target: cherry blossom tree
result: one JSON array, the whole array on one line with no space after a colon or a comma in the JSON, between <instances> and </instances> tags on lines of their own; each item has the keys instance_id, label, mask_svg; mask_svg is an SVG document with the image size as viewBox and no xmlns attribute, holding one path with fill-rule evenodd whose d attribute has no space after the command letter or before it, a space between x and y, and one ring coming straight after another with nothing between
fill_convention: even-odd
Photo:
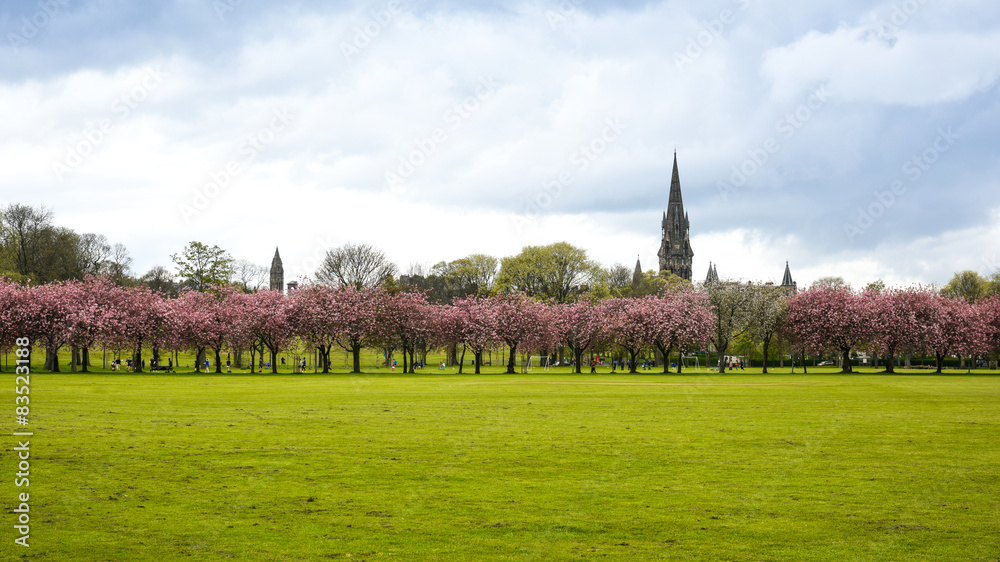
<instances>
[{"instance_id":1,"label":"cherry blossom tree","mask_svg":"<svg viewBox=\"0 0 1000 562\"><path fill-rule=\"evenodd\" d=\"M667 333L664 339L670 347L675 348L679 351L677 367L677 373L681 373L682 365L681 357L685 353L705 346L709 344L715 331L716 319L707 295L702 291L698 291L691 289L684 289L668 294L672 302L673 311L669 316L671 323L666 327ZM664 353L664 372L666 372L669 362L669 356Z\"/></svg>"},{"instance_id":2,"label":"cherry blossom tree","mask_svg":"<svg viewBox=\"0 0 1000 562\"><path fill-rule=\"evenodd\" d=\"M81 372L88 372L90 363L90 348L111 329L109 322L111 318L110 313L118 287L108 276L88 276L82 282L69 284L75 294L76 305L67 320L69 332L69 343L81 350Z\"/></svg>"},{"instance_id":3,"label":"cherry blossom tree","mask_svg":"<svg viewBox=\"0 0 1000 562\"><path fill-rule=\"evenodd\" d=\"M603 301L602 306L604 310L605 324L605 333L608 339L620 347L629 357L630 373L636 373L636 358L640 351L653 345L656 339L657 323L658 319L653 304L648 296L641 298L617 298Z\"/></svg>"},{"instance_id":4,"label":"cherry blossom tree","mask_svg":"<svg viewBox=\"0 0 1000 562\"><path fill-rule=\"evenodd\" d=\"M600 344L603 332L602 325L604 321L603 308L588 301L580 301L576 303L559 305L557 310L556 325L560 339L569 346L573 354L576 373L582 373L581 369L584 353Z\"/></svg>"},{"instance_id":5,"label":"cherry blossom tree","mask_svg":"<svg viewBox=\"0 0 1000 562\"><path fill-rule=\"evenodd\" d=\"M306 285L291 293L289 297L289 319L297 335L310 345L317 348L323 364L323 373L329 373L330 365L330 353L340 331L342 322L336 302L337 290L330 286L318 285Z\"/></svg>"},{"instance_id":6,"label":"cherry blossom tree","mask_svg":"<svg viewBox=\"0 0 1000 562\"><path fill-rule=\"evenodd\" d=\"M171 337L168 316L170 310L159 295L152 293L145 285L116 291L110 304L111 308L108 318L108 329L105 335L109 342L128 348L132 356L134 372L142 372L142 347L148 344L157 349L159 345L169 341Z\"/></svg>"},{"instance_id":7,"label":"cherry blossom tree","mask_svg":"<svg viewBox=\"0 0 1000 562\"><path fill-rule=\"evenodd\" d=\"M382 341L392 347L398 345L403 353L403 370L410 373L414 373L415 351L417 343L428 338L432 332L431 316L433 310L430 306L424 293L413 291L385 295L385 306L380 308L381 316L378 323L382 326L379 331Z\"/></svg>"},{"instance_id":8,"label":"cherry blossom tree","mask_svg":"<svg viewBox=\"0 0 1000 562\"><path fill-rule=\"evenodd\" d=\"M480 301L484 309L482 313L490 317L490 321L494 327L494 335L497 340L507 345L510 350L506 373L515 375L516 355L518 346L530 342L536 335L546 333L549 329L549 316L545 305L528 297L522 293L507 295L500 295ZM535 344L544 342L545 338L535 339Z\"/></svg>"},{"instance_id":9,"label":"cherry blossom tree","mask_svg":"<svg viewBox=\"0 0 1000 562\"><path fill-rule=\"evenodd\" d=\"M44 368L51 372L60 372L58 352L70 340L70 317L77 309L77 293L75 286L67 282L54 282L26 289L23 314L29 318L28 325L34 328L30 330L42 344L46 353Z\"/></svg>"},{"instance_id":10,"label":"cherry blossom tree","mask_svg":"<svg viewBox=\"0 0 1000 562\"><path fill-rule=\"evenodd\" d=\"M842 373L851 373L850 352L871 337L872 313L871 300L862 298L848 287L834 288L823 285L819 285L797 294L788 301L788 324L797 339L812 353L818 353L830 349L835 350L841 354L843 363Z\"/></svg>"},{"instance_id":11,"label":"cherry blossom tree","mask_svg":"<svg viewBox=\"0 0 1000 562\"><path fill-rule=\"evenodd\" d=\"M497 331L497 319L492 306L488 299L471 296L464 299L454 299L452 313L458 316L452 319L452 324L457 330L457 339L463 343L467 348L473 351L475 359L475 373L480 375L483 352L500 341Z\"/></svg>"},{"instance_id":12,"label":"cherry blossom tree","mask_svg":"<svg viewBox=\"0 0 1000 562\"><path fill-rule=\"evenodd\" d=\"M872 346L885 358L885 373L895 373L895 357L899 351L915 348L916 343L924 339L924 333L928 327L922 323L933 321L933 316L930 312L937 300L933 290L921 287L914 287L906 289L890 288L879 291L867 291L861 296L870 302L871 309L870 324Z\"/></svg>"}]
</instances>

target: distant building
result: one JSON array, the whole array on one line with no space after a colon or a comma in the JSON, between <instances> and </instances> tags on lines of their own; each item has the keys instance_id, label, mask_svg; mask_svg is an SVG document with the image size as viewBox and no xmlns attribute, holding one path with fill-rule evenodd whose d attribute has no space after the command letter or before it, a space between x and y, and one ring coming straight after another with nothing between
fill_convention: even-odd
<instances>
[{"instance_id":1,"label":"distant building","mask_svg":"<svg viewBox=\"0 0 1000 562\"><path fill-rule=\"evenodd\" d=\"M711 283L716 282L719 280L717 271L714 265L710 262L705 282L706 286Z\"/></svg>"},{"instance_id":2,"label":"distant building","mask_svg":"<svg viewBox=\"0 0 1000 562\"><path fill-rule=\"evenodd\" d=\"M637 256L637 260L633 275L632 284L632 289L637 290L641 283L643 277L643 273L641 267L639 258Z\"/></svg>"},{"instance_id":3,"label":"distant building","mask_svg":"<svg viewBox=\"0 0 1000 562\"><path fill-rule=\"evenodd\" d=\"M269 286L270 290L284 291L284 279L282 262L277 247L271 264L270 273L270 281Z\"/></svg>"},{"instance_id":4,"label":"distant building","mask_svg":"<svg viewBox=\"0 0 1000 562\"><path fill-rule=\"evenodd\" d=\"M667 208L663 215L661 226L662 232L662 239L660 248L658 252L660 271L668 271L691 282L693 274L693 251L690 244L690 227L687 213L684 210L678 171L676 151L674 157L672 175Z\"/></svg>"},{"instance_id":5,"label":"distant building","mask_svg":"<svg viewBox=\"0 0 1000 562\"><path fill-rule=\"evenodd\" d=\"M798 284L794 282L791 275L788 261L786 261L786 266L783 277L780 287L788 293L791 294L795 293Z\"/></svg>"}]
</instances>

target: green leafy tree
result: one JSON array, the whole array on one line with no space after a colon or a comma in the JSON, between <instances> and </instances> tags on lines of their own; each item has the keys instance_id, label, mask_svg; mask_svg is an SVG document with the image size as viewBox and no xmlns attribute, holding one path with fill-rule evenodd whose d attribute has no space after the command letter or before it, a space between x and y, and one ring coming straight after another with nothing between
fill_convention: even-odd
<instances>
[{"instance_id":1,"label":"green leafy tree","mask_svg":"<svg viewBox=\"0 0 1000 562\"><path fill-rule=\"evenodd\" d=\"M172 254L171 257L176 265L178 276L183 279L184 284L200 292L214 285L224 285L231 279L233 264L233 258L227 253L216 245L210 247L200 242L192 240L181 254Z\"/></svg>"},{"instance_id":2,"label":"green leafy tree","mask_svg":"<svg viewBox=\"0 0 1000 562\"><path fill-rule=\"evenodd\" d=\"M960 298L972 303L976 302L989 294L990 290L990 281L983 277L977 272L970 270L967 270L956 273L946 286L942 288L941 293L950 298Z\"/></svg>"},{"instance_id":3,"label":"green leafy tree","mask_svg":"<svg viewBox=\"0 0 1000 562\"><path fill-rule=\"evenodd\" d=\"M585 291L593 280L600 277L600 266L587 257L586 250L575 247L565 242L560 242L545 246L525 246L519 255L503 258L497 282L497 288L500 292L510 294L521 292L536 298L552 299L560 304L574 301L581 293Z\"/></svg>"}]
</instances>

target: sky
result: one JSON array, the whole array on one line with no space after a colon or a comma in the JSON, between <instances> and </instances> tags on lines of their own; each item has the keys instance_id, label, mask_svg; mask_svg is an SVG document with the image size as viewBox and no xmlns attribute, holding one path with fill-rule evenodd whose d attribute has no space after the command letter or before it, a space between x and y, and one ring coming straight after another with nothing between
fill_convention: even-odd
<instances>
[{"instance_id":1,"label":"sky","mask_svg":"<svg viewBox=\"0 0 1000 562\"><path fill-rule=\"evenodd\" d=\"M988 0L793 2L753 0L618 2L574 0L503 3L480 1L265 2L257 0L95 1L46 0L0 4L0 116L0 202L48 206L57 224L126 244L138 275L157 265L172 267L170 257L194 240L219 246L235 257L267 266L279 246L287 280L312 276L326 250L348 242L373 244L405 272L477 253L512 256L525 246L565 241L585 249L597 262L655 269L674 153L691 227L695 281L703 280L711 260L722 278L780 281L787 260L800 287L824 276L841 276L858 288L878 278L891 285L946 283L956 271L971 269L987 275L1000 266L1000 5Z\"/></svg>"}]
</instances>

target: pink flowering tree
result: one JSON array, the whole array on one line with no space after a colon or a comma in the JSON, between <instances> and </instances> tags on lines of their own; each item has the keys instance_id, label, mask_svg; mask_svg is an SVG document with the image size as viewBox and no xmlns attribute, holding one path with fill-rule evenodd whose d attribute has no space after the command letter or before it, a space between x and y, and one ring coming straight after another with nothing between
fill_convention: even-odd
<instances>
[{"instance_id":1,"label":"pink flowering tree","mask_svg":"<svg viewBox=\"0 0 1000 562\"><path fill-rule=\"evenodd\" d=\"M841 354L843 363L842 373L851 373L850 352L871 338L872 314L871 299L864 299L848 288L834 288L823 286L818 286L794 295L788 302L788 326L805 348L815 354L827 350L834 350Z\"/></svg>"},{"instance_id":2,"label":"pink flowering tree","mask_svg":"<svg viewBox=\"0 0 1000 562\"><path fill-rule=\"evenodd\" d=\"M256 338L270 353L271 373L277 373L277 356L280 351L289 345L294 336L295 331L290 321L288 313L289 307L289 302L281 292L268 290L250 294L251 299L256 300L256 307L257 321L255 325Z\"/></svg>"},{"instance_id":3,"label":"pink flowering tree","mask_svg":"<svg viewBox=\"0 0 1000 562\"><path fill-rule=\"evenodd\" d=\"M113 295L108 320L108 329L105 335L106 340L115 345L128 348L131 353L135 372L142 372L142 350L145 345L150 345L154 350L154 358L158 352L159 347L170 340L169 308L158 294L154 294L146 287L134 287L116 291Z\"/></svg>"},{"instance_id":4,"label":"pink flowering tree","mask_svg":"<svg viewBox=\"0 0 1000 562\"><path fill-rule=\"evenodd\" d=\"M18 338L28 338L29 343L37 340L37 327L35 321L31 316L31 312L27 306L28 290L0 276L0 339L0 351L7 352L13 348ZM28 357L24 358L30 361L31 345L27 345Z\"/></svg>"},{"instance_id":5,"label":"pink flowering tree","mask_svg":"<svg viewBox=\"0 0 1000 562\"><path fill-rule=\"evenodd\" d=\"M685 289L668 295L672 301L673 314L668 315L672 322L667 329L666 341L669 346L678 350L677 373L681 373L683 362L681 358L683 354L707 346L711 341L715 331L716 319L709 298L704 292L691 289ZM668 372L669 356L664 353L664 372Z\"/></svg>"},{"instance_id":6,"label":"pink flowering tree","mask_svg":"<svg viewBox=\"0 0 1000 562\"><path fill-rule=\"evenodd\" d=\"M340 309L336 303L337 291L334 287L322 285L306 285L289 294L289 319L297 335L304 341L318 350L323 364L323 373L329 373L330 365L330 354L337 337L341 330L342 321L339 313Z\"/></svg>"},{"instance_id":7,"label":"pink flowering tree","mask_svg":"<svg viewBox=\"0 0 1000 562\"><path fill-rule=\"evenodd\" d=\"M451 325L457 330L457 340L474 353L475 361L475 374L481 374L482 359L484 351L497 344L500 340L497 334L497 323L493 308L488 299L471 296L464 299L454 299L452 313L458 317L452 319ZM463 361L465 353L463 349Z\"/></svg>"},{"instance_id":8,"label":"pink flowering tree","mask_svg":"<svg viewBox=\"0 0 1000 562\"><path fill-rule=\"evenodd\" d=\"M78 306L78 292L73 284L66 282L55 282L26 289L23 314L27 317L29 329L42 344L46 352L44 368L51 372L60 372L58 352L71 338L70 319Z\"/></svg>"},{"instance_id":9,"label":"pink flowering tree","mask_svg":"<svg viewBox=\"0 0 1000 562\"><path fill-rule=\"evenodd\" d=\"M604 310L606 337L620 348L629 358L630 373L636 373L636 356L645 348L652 346L655 340L656 322L656 316L648 298L616 298L604 301L601 306Z\"/></svg>"},{"instance_id":10,"label":"pink flowering tree","mask_svg":"<svg viewBox=\"0 0 1000 562\"><path fill-rule=\"evenodd\" d=\"M483 311L479 314L489 316L489 322L493 325L494 337L508 346L510 351L506 373L515 374L516 354L520 346L524 346L539 334L548 331L550 323L546 305L531 299L523 293L508 295L502 295L482 300ZM544 338L535 343L544 342Z\"/></svg>"},{"instance_id":11,"label":"pink flowering tree","mask_svg":"<svg viewBox=\"0 0 1000 562\"><path fill-rule=\"evenodd\" d=\"M107 276L88 276L81 282L70 284L75 292L76 305L68 318L69 343L81 350L81 370L88 373L90 362L90 348L112 329L110 325L112 318L111 314L115 296L120 289Z\"/></svg>"},{"instance_id":12,"label":"pink flowering tree","mask_svg":"<svg viewBox=\"0 0 1000 562\"><path fill-rule=\"evenodd\" d=\"M433 310L430 306L424 293L412 291L384 295L385 306L379 308L380 316L379 320L380 328L378 332L382 343L389 347L399 346L403 353L403 371L414 373L415 352L418 342L426 341L432 331L431 315Z\"/></svg>"},{"instance_id":13,"label":"pink flowering tree","mask_svg":"<svg viewBox=\"0 0 1000 562\"><path fill-rule=\"evenodd\" d=\"M583 357L586 352L598 346L601 342L604 308L587 301L580 301L575 303L559 305L556 314L555 323L559 337L570 349L573 354L576 373L581 373Z\"/></svg>"},{"instance_id":14,"label":"pink flowering tree","mask_svg":"<svg viewBox=\"0 0 1000 562\"><path fill-rule=\"evenodd\" d=\"M353 355L353 373L360 373L360 353L366 343L378 341L382 334L378 319L383 316L386 305L385 292L380 289L357 289L353 286L337 287L333 301L334 312L339 319L335 339L340 346Z\"/></svg>"},{"instance_id":15,"label":"pink flowering tree","mask_svg":"<svg viewBox=\"0 0 1000 562\"><path fill-rule=\"evenodd\" d=\"M892 288L879 292L867 291L861 297L868 300L871 307L870 325L872 346L885 358L885 372L894 373L895 357L899 351L910 348L914 342L919 340L923 329L918 320L918 311L933 299L931 292L922 288L898 289Z\"/></svg>"}]
</instances>

